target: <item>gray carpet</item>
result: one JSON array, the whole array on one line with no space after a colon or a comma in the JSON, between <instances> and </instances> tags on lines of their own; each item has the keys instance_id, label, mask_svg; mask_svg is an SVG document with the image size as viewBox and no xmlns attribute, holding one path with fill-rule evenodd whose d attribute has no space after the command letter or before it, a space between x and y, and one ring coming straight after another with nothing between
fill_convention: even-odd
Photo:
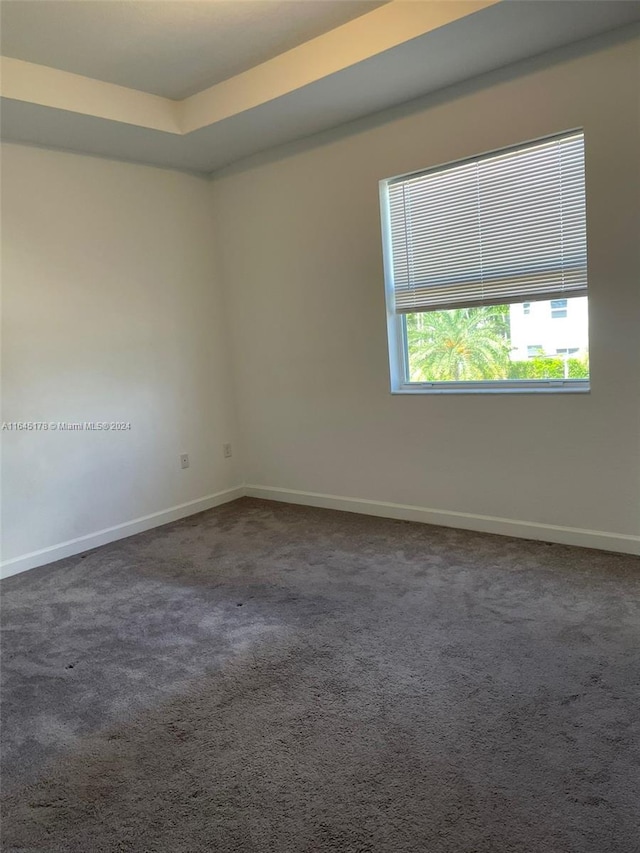
<instances>
[{"instance_id":1,"label":"gray carpet","mask_svg":"<svg viewBox=\"0 0 640 853\"><path fill-rule=\"evenodd\" d=\"M247 499L3 581L3 852L35 851L201 853L636 853L640 848L640 790L639 719L640 561L631 557Z\"/></svg>"}]
</instances>

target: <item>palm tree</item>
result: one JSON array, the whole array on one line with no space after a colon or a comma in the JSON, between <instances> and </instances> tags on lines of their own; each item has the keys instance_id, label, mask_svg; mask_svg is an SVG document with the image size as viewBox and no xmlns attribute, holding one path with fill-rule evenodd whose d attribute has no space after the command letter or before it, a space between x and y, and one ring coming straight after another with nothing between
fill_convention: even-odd
<instances>
[{"instance_id":1,"label":"palm tree","mask_svg":"<svg viewBox=\"0 0 640 853\"><path fill-rule=\"evenodd\" d=\"M509 306L481 307L407 314L407 338L411 381L452 381L501 379L506 377L509 364L510 343L509 338Z\"/></svg>"}]
</instances>

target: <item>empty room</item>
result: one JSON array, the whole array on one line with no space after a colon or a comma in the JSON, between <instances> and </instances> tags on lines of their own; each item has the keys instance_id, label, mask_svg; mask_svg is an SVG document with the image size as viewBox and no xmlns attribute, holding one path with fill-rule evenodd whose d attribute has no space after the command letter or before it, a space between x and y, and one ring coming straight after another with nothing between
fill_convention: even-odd
<instances>
[{"instance_id":1,"label":"empty room","mask_svg":"<svg viewBox=\"0 0 640 853\"><path fill-rule=\"evenodd\" d=\"M639 853L640 833L640 3L608 0L1 0L2 457L1 506L1 849L13 853Z\"/></svg>"}]
</instances>

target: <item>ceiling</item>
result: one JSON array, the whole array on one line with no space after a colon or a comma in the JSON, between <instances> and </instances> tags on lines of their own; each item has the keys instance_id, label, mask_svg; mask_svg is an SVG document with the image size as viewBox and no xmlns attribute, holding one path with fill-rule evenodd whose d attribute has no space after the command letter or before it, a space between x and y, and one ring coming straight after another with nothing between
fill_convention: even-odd
<instances>
[{"instance_id":1,"label":"ceiling","mask_svg":"<svg viewBox=\"0 0 640 853\"><path fill-rule=\"evenodd\" d=\"M640 21L640 3L635 0L593 0L577 3L572 0L395 0L383 4L337 0L200 0L129 0L3 0L2 13L1 133L4 140L29 143L207 174L254 153L348 122L531 56ZM620 30L622 38L632 31Z\"/></svg>"},{"instance_id":2,"label":"ceiling","mask_svg":"<svg viewBox=\"0 0 640 853\"><path fill-rule=\"evenodd\" d=\"M212 0L208 3L191 0L46 0L3 0L0 6L1 26L0 46L2 55L66 71L173 99L181 99L229 78L370 11L384 3L358 0Z\"/></svg>"}]
</instances>

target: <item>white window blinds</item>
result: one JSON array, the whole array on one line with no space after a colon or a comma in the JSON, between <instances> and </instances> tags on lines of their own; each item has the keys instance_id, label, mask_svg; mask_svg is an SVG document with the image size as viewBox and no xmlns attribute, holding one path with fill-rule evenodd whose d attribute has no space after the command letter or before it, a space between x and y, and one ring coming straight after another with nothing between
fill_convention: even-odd
<instances>
[{"instance_id":1,"label":"white window blinds","mask_svg":"<svg viewBox=\"0 0 640 853\"><path fill-rule=\"evenodd\" d=\"M396 312L404 313L439 310L467 306L491 305L586 295L587 283L584 165L584 133L573 133L428 172L387 182L393 286Z\"/></svg>"}]
</instances>

